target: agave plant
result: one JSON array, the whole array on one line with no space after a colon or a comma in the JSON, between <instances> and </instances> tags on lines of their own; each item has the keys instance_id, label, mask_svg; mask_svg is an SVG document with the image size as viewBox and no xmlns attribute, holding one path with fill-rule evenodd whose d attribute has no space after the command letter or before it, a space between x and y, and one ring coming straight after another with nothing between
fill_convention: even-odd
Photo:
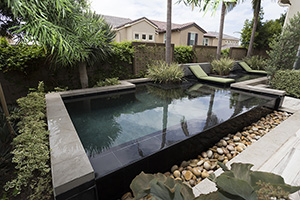
<instances>
[{"instance_id":1,"label":"agave plant","mask_svg":"<svg viewBox=\"0 0 300 200\"><path fill-rule=\"evenodd\" d=\"M229 58L225 57L226 58L222 58L219 60L214 60L211 62L212 68L212 69L216 74L221 75L228 75L230 72L234 65L234 60L233 60Z\"/></svg>"}]
</instances>

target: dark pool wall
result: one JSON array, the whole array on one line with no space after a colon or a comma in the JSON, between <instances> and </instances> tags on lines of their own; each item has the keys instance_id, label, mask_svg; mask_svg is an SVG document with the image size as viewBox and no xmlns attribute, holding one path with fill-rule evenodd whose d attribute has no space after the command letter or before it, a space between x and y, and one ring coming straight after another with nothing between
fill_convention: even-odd
<instances>
[{"instance_id":1,"label":"dark pool wall","mask_svg":"<svg viewBox=\"0 0 300 200\"><path fill-rule=\"evenodd\" d=\"M175 164L180 164L182 160L187 160L195 157L219 141L220 139L228 134L242 130L242 128L249 125L253 122L258 120L272 111L271 109L261 106L239 115L218 125L206 130L183 141L174 144L160 151L140 160L130 164L119 170L97 179L96 182L98 191L99 199L103 200L116 199L120 199L123 193L130 191L129 185L130 185L132 179L142 171L146 173L154 173L161 172L163 173L167 171ZM275 105L275 100L271 100L268 104L268 107L271 105Z\"/></svg>"}]
</instances>

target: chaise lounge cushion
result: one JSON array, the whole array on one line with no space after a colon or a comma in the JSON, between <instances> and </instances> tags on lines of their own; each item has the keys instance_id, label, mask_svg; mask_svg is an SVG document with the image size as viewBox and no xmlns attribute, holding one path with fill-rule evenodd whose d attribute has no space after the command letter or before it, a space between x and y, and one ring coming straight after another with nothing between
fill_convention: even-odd
<instances>
[{"instance_id":1,"label":"chaise lounge cushion","mask_svg":"<svg viewBox=\"0 0 300 200\"><path fill-rule=\"evenodd\" d=\"M243 69L249 73L263 74L267 74L267 72L262 70L253 70L249 67L247 63L243 62L239 62L239 64Z\"/></svg>"},{"instance_id":2,"label":"chaise lounge cushion","mask_svg":"<svg viewBox=\"0 0 300 200\"><path fill-rule=\"evenodd\" d=\"M189 66L189 67L192 72L197 78L201 80L214 82L221 83L225 84L235 82L235 80L230 78L226 78L216 77L208 76L199 65L191 65L193 66Z\"/></svg>"}]
</instances>

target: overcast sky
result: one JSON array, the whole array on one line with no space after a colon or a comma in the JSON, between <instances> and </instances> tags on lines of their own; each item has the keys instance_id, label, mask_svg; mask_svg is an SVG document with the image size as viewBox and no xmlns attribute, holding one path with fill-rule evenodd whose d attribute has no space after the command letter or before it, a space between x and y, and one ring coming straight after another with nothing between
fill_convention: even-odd
<instances>
[{"instance_id":1,"label":"overcast sky","mask_svg":"<svg viewBox=\"0 0 300 200\"><path fill-rule=\"evenodd\" d=\"M97 12L95 13L126 18L133 20L143 17L150 19L162 21L166 21L167 0L153 0L149 1L139 0L90 0L92 9ZM191 7L186 7L183 3L177 4L177 0L173 0L172 13L172 23L182 23L195 22L205 30L208 31L219 31L220 7L213 15L210 11L205 14L196 8L192 11ZM240 38L240 33L246 19L252 19L253 15L253 12L251 4L251 0L245 0L245 2L238 5L230 12L225 17L224 33ZM262 0L262 5L264 12L264 21L279 18L281 13L284 13L287 9L278 5L277 0Z\"/></svg>"}]
</instances>

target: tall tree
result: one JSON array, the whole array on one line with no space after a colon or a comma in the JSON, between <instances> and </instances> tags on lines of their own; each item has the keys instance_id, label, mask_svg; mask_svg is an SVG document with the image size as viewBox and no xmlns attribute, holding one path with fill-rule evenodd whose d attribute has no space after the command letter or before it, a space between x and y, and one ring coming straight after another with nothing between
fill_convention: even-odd
<instances>
[{"instance_id":1,"label":"tall tree","mask_svg":"<svg viewBox=\"0 0 300 200\"><path fill-rule=\"evenodd\" d=\"M86 65L97 59L104 59L109 53L111 48L109 44L113 39L115 35L110 26L107 25L101 17L90 11L86 0L45 0L41 1L29 0L4 0L7 5L11 10L15 18L21 17L26 23L21 24L15 33L24 32L24 40L27 41L31 40L40 44L50 51L51 61L56 64L64 66L79 66L81 84L83 88L87 87L87 80Z\"/></svg>"},{"instance_id":2,"label":"tall tree","mask_svg":"<svg viewBox=\"0 0 300 200\"><path fill-rule=\"evenodd\" d=\"M248 49L247 53L247 57L250 57L251 56L253 51L253 47L255 36L255 34L258 23L260 10L261 10L261 0L252 0L252 6L254 11L254 15L253 24L252 32L250 40Z\"/></svg>"},{"instance_id":3,"label":"tall tree","mask_svg":"<svg viewBox=\"0 0 300 200\"><path fill-rule=\"evenodd\" d=\"M282 14L280 18L275 20L270 20L263 22L263 13L264 12L260 11L260 15L257 26L256 31L253 47L254 49L265 50L269 49L269 46L275 38L275 36L281 34L284 21L286 14ZM244 47L248 49L252 31L253 24L253 20L251 20L251 21L247 19L244 24L243 28L241 32L241 45Z\"/></svg>"},{"instance_id":4,"label":"tall tree","mask_svg":"<svg viewBox=\"0 0 300 200\"><path fill-rule=\"evenodd\" d=\"M179 0L178 3L183 2L187 5L192 6L192 9L194 9L194 7L199 7L200 9L200 11L206 11L210 8L215 11L218 7L220 3L222 3L221 14L219 30L218 43L217 50L217 54L216 58L219 59L220 59L221 55L222 41L223 37L223 32L225 20L225 14L233 9L236 5L238 1L239 0Z\"/></svg>"},{"instance_id":5,"label":"tall tree","mask_svg":"<svg viewBox=\"0 0 300 200\"><path fill-rule=\"evenodd\" d=\"M226 6L224 1L222 2L221 15L220 21L219 32L218 40L217 53L217 57L215 57L219 60L221 57L222 42L223 38L223 31L224 27L225 17Z\"/></svg>"},{"instance_id":6,"label":"tall tree","mask_svg":"<svg viewBox=\"0 0 300 200\"><path fill-rule=\"evenodd\" d=\"M171 28L172 20L171 21L172 13L172 0L167 0L167 21L166 38L166 63L169 64L170 64L171 60L171 30L172 32Z\"/></svg>"}]
</instances>

